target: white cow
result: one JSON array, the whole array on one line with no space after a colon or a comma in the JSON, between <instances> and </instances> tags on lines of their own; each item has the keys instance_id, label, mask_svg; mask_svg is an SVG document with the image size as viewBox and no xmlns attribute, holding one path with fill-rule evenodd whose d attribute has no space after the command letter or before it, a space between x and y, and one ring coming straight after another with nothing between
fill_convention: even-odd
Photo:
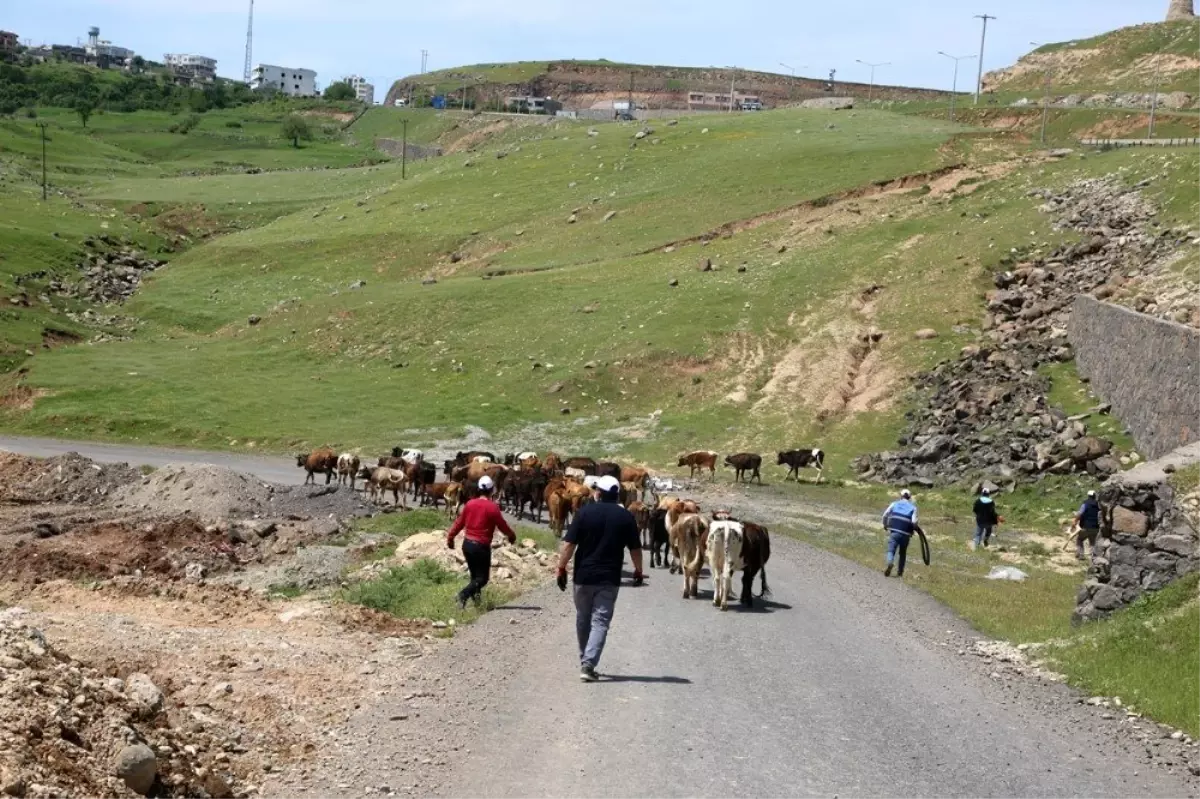
<instances>
[{"instance_id":1,"label":"white cow","mask_svg":"<svg viewBox=\"0 0 1200 799\"><path fill-rule=\"evenodd\" d=\"M402 460L409 464L414 464L423 461L423 453L421 450L413 449L403 449L400 456Z\"/></svg>"},{"instance_id":2,"label":"white cow","mask_svg":"<svg viewBox=\"0 0 1200 799\"><path fill-rule=\"evenodd\" d=\"M355 483L360 466L360 458L352 453L343 453L338 456L336 470L339 486L348 483L353 491L355 488Z\"/></svg>"},{"instance_id":3,"label":"white cow","mask_svg":"<svg viewBox=\"0 0 1200 799\"><path fill-rule=\"evenodd\" d=\"M732 577L735 572L743 570L745 565L742 556L744 533L743 525L739 522L728 520L711 522L707 543L707 556L714 584L714 593L713 604L723 611L727 609L729 596L732 590Z\"/></svg>"}]
</instances>

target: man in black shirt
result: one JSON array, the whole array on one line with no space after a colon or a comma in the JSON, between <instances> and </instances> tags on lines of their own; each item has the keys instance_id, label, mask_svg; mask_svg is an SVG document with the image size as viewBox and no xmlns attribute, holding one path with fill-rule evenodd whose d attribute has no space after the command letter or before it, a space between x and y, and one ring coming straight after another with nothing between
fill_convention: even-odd
<instances>
[{"instance_id":1,"label":"man in black shirt","mask_svg":"<svg viewBox=\"0 0 1200 799\"><path fill-rule=\"evenodd\" d=\"M643 582L640 536L634 517L618 503L620 483L610 475L596 479L592 486L596 501L581 508L565 534L557 572L558 586L564 591L566 587L567 564L574 559L574 600L576 608L576 629L581 663L580 680L593 683L599 676L596 671L613 615L620 582L625 548L630 551L634 569L634 586Z\"/></svg>"}]
</instances>

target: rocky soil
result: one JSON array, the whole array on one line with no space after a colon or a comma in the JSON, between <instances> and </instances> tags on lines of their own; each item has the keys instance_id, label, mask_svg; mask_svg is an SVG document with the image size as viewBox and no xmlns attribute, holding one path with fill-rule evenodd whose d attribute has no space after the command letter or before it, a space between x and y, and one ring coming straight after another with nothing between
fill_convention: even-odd
<instances>
[{"instance_id":1,"label":"rocky soil","mask_svg":"<svg viewBox=\"0 0 1200 799\"><path fill-rule=\"evenodd\" d=\"M90 251L76 266L79 274L76 278L53 278L47 285L47 290L56 297L82 300L97 304L122 303L137 290L144 277L164 266L166 262L148 257L138 250L121 244L115 240L105 237L100 240L86 240L85 245Z\"/></svg>"},{"instance_id":2,"label":"rocky soil","mask_svg":"<svg viewBox=\"0 0 1200 799\"><path fill-rule=\"evenodd\" d=\"M1148 296L1139 289L1167 266L1196 238L1191 232L1164 228L1155 220L1156 211L1140 192L1141 185L1127 188L1114 179L1086 179L1059 191L1035 190L1030 195L1042 200L1041 210L1054 216L1059 228L1076 232L1082 237L1043 256L1015 253L1001 262L1008 269L995 275L995 289L986 294L986 313L978 343L965 346L957 359L945 361L915 380L921 399L908 416L909 426L898 442L903 449L861 457L856 465L866 479L921 486L987 480L1002 485L1033 481L1045 473L1085 472L1101 480L1120 470L1122 464L1112 453L1112 441L1089 434L1085 417L1072 417L1047 403L1048 380L1037 371L1043 365L1073 360L1066 330L1072 301L1080 292L1133 305L1137 310L1200 327L1193 291Z\"/></svg>"}]
</instances>

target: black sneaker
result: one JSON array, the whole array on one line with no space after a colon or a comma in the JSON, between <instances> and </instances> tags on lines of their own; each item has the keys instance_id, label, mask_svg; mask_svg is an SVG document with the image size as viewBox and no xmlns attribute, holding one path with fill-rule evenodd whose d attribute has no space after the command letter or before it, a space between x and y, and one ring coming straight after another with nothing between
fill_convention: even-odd
<instances>
[{"instance_id":1,"label":"black sneaker","mask_svg":"<svg viewBox=\"0 0 1200 799\"><path fill-rule=\"evenodd\" d=\"M585 665L586 666L581 667L579 678L582 682L595 682L599 680L599 676L594 667Z\"/></svg>"},{"instance_id":2,"label":"black sneaker","mask_svg":"<svg viewBox=\"0 0 1200 799\"><path fill-rule=\"evenodd\" d=\"M889 563L886 567L883 573L884 573L885 577L891 576L893 565Z\"/></svg>"}]
</instances>

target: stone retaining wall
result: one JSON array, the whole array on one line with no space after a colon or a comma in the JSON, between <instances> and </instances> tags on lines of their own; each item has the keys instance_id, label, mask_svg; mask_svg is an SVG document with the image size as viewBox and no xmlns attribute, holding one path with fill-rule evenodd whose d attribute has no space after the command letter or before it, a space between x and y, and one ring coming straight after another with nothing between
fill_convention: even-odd
<instances>
[{"instance_id":1,"label":"stone retaining wall","mask_svg":"<svg viewBox=\"0 0 1200 799\"><path fill-rule=\"evenodd\" d=\"M1146 592L1160 589L1183 575L1200 570L1200 487L1193 485L1172 486L1169 471L1200 462L1200 444L1191 444L1156 462L1146 463L1113 477L1098 492L1102 510L1100 539L1086 579L1077 596L1076 621L1099 618L1130 603Z\"/></svg>"},{"instance_id":2,"label":"stone retaining wall","mask_svg":"<svg viewBox=\"0 0 1200 799\"><path fill-rule=\"evenodd\" d=\"M1200 438L1200 331L1176 323L1155 318L1081 294L1074 301L1068 331L1079 373L1089 379L1094 393L1112 404L1113 413L1131 431L1140 453L1151 460Z\"/></svg>"}]
</instances>

